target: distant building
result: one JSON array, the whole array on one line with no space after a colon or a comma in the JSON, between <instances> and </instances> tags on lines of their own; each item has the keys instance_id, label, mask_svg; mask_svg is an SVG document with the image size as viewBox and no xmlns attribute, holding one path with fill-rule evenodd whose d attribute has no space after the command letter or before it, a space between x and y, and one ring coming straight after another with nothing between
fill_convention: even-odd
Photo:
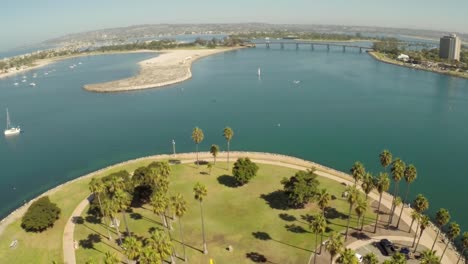
<instances>
[{"instance_id":1,"label":"distant building","mask_svg":"<svg viewBox=\"0 0 468 264\"><path fill-rule=\"evenodd\" d=\"M397 59L405 62L409 61L409 59L410 59L408 55L404 54L400 54L397 58Z\"/></svg>"},{"instance_id":2,"label":"distant building","mask_svg":"<svg viewBox=\"0 0 468 264\"><path fill-rule=\"evenodd\" d=\"M461 41L455 34L451 34L450 36L445 36L440 39L440 44L439 57L445 59L453 60L457 60L458 61L460 59Z\"/></svg>"}]
</instances>

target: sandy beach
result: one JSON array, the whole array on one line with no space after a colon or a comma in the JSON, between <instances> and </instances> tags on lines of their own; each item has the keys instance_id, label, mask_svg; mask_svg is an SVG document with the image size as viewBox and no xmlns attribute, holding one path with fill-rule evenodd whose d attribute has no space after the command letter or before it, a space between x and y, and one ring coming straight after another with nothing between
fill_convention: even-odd
<instances>
[{"instance_id":1,"label":"sandy beach","mask_svg":"<svg viewBox=\"0 0 468 264\"><path fill-rule=\"evenodd\" d=\"M140 71L138 75L125 79L102 83L85 85L84 88L89 91L98 92L118 92L135 90L153 88L165 86L181 82L191 78L192 77L191 68L192 63L198 59L211 55L233 50L238 48L218 48L216 49L204 49L182 50L166 50L161 52L157 57L142 61L139 63Z\"/></svg>"}]
</instances>

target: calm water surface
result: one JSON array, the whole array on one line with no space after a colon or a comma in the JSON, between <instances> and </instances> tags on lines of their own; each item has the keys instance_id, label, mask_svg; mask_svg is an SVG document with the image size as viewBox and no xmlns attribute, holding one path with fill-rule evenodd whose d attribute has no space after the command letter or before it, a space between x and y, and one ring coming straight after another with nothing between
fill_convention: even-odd
<instances>
[{"instance_id":1,"label":"calm water surface","mask_svg":"<svg viewBox=\"0 0 468 264\"><path fill-rule=\"evenodd\" d=\"M34 88L25 85L13 86L22 76L0 80L0 109L9 108L13 121L21 125L25 132L18 137L10 138L0 137L0 215L4 216L25 201L56 185L111 164L133 158L172 151L171 139L176 139L178 152L194 151L194 146L189 137L194 126L202 127L206 137L200 148L207 150L211 144L225 145L221 130L227 125L233 127L235 135L232 145L233 149L275 152L312 160L345 171L358 159L372 172L379 172L378 154L386 147L396 155L418 167L418 178L412 188L412 197L421 192L430 198L431 213L445 206L465 231L468 227L468 212L466 204L468 141L468 81L461 79L379 63L364 54L349 49L345 54L339 48L329 51L318 48L313 52L306 48L280 50L279 47L270 49L258 48L220 54L200 60L193 67L194 79L168 88L113 94L99 94L86 92L81 88L85 84L123 78L137 73L136 62L155 55L147 54L107 55L66 60L37 70L38 78L32 79L33 71L26 73L28 83L33 81L38 85ZM262 68L261 81L256 75L258 66ZM5 114L0 114L0 123L5 123ZM67 66L83 62L72 70Z\"/></svg>"}]
</instances>

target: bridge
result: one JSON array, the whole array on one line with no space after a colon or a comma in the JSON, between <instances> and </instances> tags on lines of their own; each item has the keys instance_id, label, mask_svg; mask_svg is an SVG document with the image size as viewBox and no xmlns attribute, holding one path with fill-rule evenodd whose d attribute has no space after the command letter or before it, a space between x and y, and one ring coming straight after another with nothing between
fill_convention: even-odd
<instances>
[{"instance_id":1,"label":"bridge","mask_svg":"<svg viewBox=\"0 0 468 264\"><path fill-rule=\"evenodd\" d=\"M370 51L374 50L370 47L357 45L348 44L330 43L323 42L303 41L270 41L267 40L263 41L257 41L249 43L255 47L259 45L265 45L267 49L271 47L270 46L274 45L278 45L282 49L284 49L285 45L295 45L296 49L299 49L300 46L310 46L310 50L315 50L315 47L318 46L326 47L327 51L329 51L333 47L338 47L342 49L345 53L347 48L358 49L361 54L364 51Z\"/></svg>"}]
</instances>

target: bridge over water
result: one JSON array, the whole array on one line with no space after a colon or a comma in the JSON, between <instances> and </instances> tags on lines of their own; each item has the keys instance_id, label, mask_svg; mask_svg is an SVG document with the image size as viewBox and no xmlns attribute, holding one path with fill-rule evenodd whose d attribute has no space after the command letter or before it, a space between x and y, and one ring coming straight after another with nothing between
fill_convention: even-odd
<instances>
[{"instance_id":1,"label":"bridge over water","mask_svg":"<svg viewBox=\"0 0 468 264\"><path fill-rule=\"evenodd\" d=\"M358 49L361 54L364 50L365 52L374 50L370 46L355 45L347 43L330 43L324 42L302 41L270 41L267 40L263 41L257 41L249 43L255 47L259 45L265 45L267 49L274 45L279 46L282 50L287 45L295 45L296 49L298 49L302 46L310 46L310 50L314 50L316 46L322 47L326 47L328 51L334 47L339 47L345 52L347 48L354 49Z\"/></svg>"}]
</instances>

